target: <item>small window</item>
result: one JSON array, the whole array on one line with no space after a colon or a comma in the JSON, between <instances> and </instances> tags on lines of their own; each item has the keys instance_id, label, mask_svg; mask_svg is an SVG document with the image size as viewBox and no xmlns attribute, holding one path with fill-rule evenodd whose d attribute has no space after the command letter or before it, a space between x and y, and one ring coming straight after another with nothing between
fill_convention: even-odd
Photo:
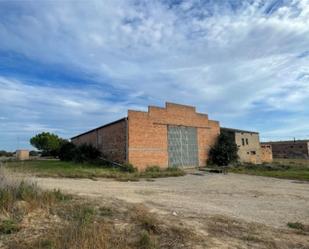
<instances>
[{"instance_id":1,"label":"small window","mask_svg":"<svg viewBox=\"0 0 309 249\"><path fill-rule=\"evenodd\" d=\"M293 145L289 147L291 148L295 147L293 146Z\"/></svg>"},{"instance_id":2,"label":"small window","mask_svg":"<svg viewBox=\"0 0 309 249\"><path fill-rule=\"evenodd\" d=\"M256 151L251 151L251 155L256 155Z\"/></svg>"},{"instance_id":3,"label":"small window","mask_svg":"<svg viewBox=\"0 0 309 249\"><path fill-rule=\"evenodd\" d=\"M248 155L251 153L247 152Z\"/></svg>"},{"instance_id":4,"label":"small window","mask_svg":"<svg viewBox=\"0 0 309 249\"><path fill-rule=\"evenodd\" d=\"M246 139L246 144L248 145L249 144L248 139L247 137Z\"/></svg>"},{"instance_id":5,"label":"small window","mask_svg":"<svg viewBox=\"0 0 309 249\"><path fill-rule=\"evenodd\" d=\"M243 137L242 139L242 145L244 146L245 145L245 141Z\"/></svg>"}]
</instances>

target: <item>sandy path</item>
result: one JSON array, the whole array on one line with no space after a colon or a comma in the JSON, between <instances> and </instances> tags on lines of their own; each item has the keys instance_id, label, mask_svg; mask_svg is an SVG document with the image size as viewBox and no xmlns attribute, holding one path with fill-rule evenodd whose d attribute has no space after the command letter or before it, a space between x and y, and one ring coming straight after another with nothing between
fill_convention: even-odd
<instances>
[{"instance_id":1,"label":"sandy path","mask_svg":"<svg viewBox=\"0 0 309 249\"><path fill-rule=\"evenodd\" d=\"M178 215L201 217L204 215L220 214L235 218L239 218L249 222L256 222L275 227L286 227L287 222L294 222L298 221L309 225L309 184L296 181L245 175L231 174L226 175L212 174L204 174L202 175L189 175L182 177L157 179L153 182L144 181L136 182L122 182L106 179L100 179L96 181L85 179L45 178L36 178L38 184L44 188L51 189L58 188L69 193L94 197L116 198L130 202L140 202L145 204L150 207L162 212L172 212L176 211Z\"/></svg>"}]
</instances>

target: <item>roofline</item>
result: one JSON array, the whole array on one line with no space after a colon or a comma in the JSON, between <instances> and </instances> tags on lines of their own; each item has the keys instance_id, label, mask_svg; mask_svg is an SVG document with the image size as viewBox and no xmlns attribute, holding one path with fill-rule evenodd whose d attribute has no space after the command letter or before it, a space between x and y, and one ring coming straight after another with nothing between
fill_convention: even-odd
<instances>
[{"instance_id":1,"label":"roofline","mask_svg":"<svg viewBox=\"0 0 309 249\"><path fill-rule=\"evenodd\" d=\"M308 143L309 141L309 139L301 139L299 140L285 140L279 141L281 140L277 141L273 141L263 142L262 143L266 144L281 143L290 143L303 142Z\"/></svg>"},{"instance_id":2,"label":"roofline","mask_svg":"<svg viewBox=\"0 0 309 249\"><path fill-rule=\"evenodd\" d=\"M250 131L237 129L224 127L220 127L220 129L228 131L238 132L249 133L255 134L259 134L259 132L254 131Z\"/></svg>"},{"instance_id":3,"label":"roofline","mask_svg":"<svg viewBox=\"0 0 309 249\"><path fill-rule=\"evenodd\" d=\"M166 109L168 105L173 105L180 106L193 109L196 109L196 107L191 105L183 104L181 104L173 102L165 102L165 107Z\"/></svg>"},{"instance_id":4,"label":"roofline","mask_svg":"<svg viewBox=\"0 0 309 249\"><path fill-rule=\"evenodd\" d=\"M75 136L70 138L71 140L76 138L87 134L100 129L114 124L124 121L128 118L127 117L123 117L125 118L122 118L112 122L106 124L93 129L88 131Z\"/></svg>"}]
</instances>

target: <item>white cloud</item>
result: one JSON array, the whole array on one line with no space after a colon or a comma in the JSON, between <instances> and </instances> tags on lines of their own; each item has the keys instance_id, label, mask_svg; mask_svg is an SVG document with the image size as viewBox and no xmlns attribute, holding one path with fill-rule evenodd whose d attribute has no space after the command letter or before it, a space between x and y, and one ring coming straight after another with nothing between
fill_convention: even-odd
<instances>
[{"instance_id":1,"label":"white cloud","mask_svg":"<svg viewBox=\"0 0 309 249\"><path fill-rule=\"evenodd\" d=\"M0 50L20 53L36 61L71 67L92 76L95 81L110 85L113 90L92 89L86 84L79 89L39 86L27 81L23 82L2 77L0 83L2 87L0 94L2 104L6 103L8 110L13 110L20 115L28 115L32 120L43 122L47 115L37 106L42 106L49 111L48 120L52 119L68 124L70 118L79 123L78 127L89 127L91 123L104 122L103 118L94 119L102 114L106 120L117 116L118 112L124 114L129 105L138 107L149 104L162 104L165 100L197 105L200 111L208 111L213 116L227 123L236 117L255 117L256 103L262 103L262 111L296 111L303 115L308 114L309 96L308 90L309 78L305 75L309 73L308 51L309 45L309 0L277 1L258 0L254 1L207 1L189 0L177 5L170 5L170 1L146 1L110 0L104 1L94 0L90 2L80 1L50 1L46 2L28 1L16 7L20 11L4 13L0 19ZM114 90L123 95L122 101L109 100ZM80 117L89 118L89 122L79 121ZM60 118L56 116L64 111ZM80 129L74 124L74 130ZM7 3L0 3L5 8ZM261 128L268 131L270 127Z\"/></svg>"}]
</instances>

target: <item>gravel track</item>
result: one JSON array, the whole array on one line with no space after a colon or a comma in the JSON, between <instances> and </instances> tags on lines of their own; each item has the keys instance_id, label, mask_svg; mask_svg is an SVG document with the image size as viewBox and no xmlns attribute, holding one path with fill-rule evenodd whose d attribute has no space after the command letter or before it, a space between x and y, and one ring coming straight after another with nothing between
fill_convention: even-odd
<instances>
[{"instance_id":1,"label":"gravel track","mask_svg":"<svg viewBox=\"0 0 309 249\"><path fill-rule=\"evenodd\" d=\"M201 217L204 215L224 215L234 218L241 219L247 222L256 222L278 228L286 228L286 223L299 221L305 224L309 224L309 186L308 182L303 182L255 176L232 174L225 175L217 174L200 173L196 174L189 174L183 177L161 178L154 181L148 181L142 180L138 182L120 182L108 179L99 179L95 181L88 179L48 178L36 178L36 180L41 187L48 189L60 189L68 193L76 194L90 197L115 198L132 203L143 203L147 206L159 212L166 213L171 213L175 212L179 215L197 217Z\"/></svg>"}]
</instances>

